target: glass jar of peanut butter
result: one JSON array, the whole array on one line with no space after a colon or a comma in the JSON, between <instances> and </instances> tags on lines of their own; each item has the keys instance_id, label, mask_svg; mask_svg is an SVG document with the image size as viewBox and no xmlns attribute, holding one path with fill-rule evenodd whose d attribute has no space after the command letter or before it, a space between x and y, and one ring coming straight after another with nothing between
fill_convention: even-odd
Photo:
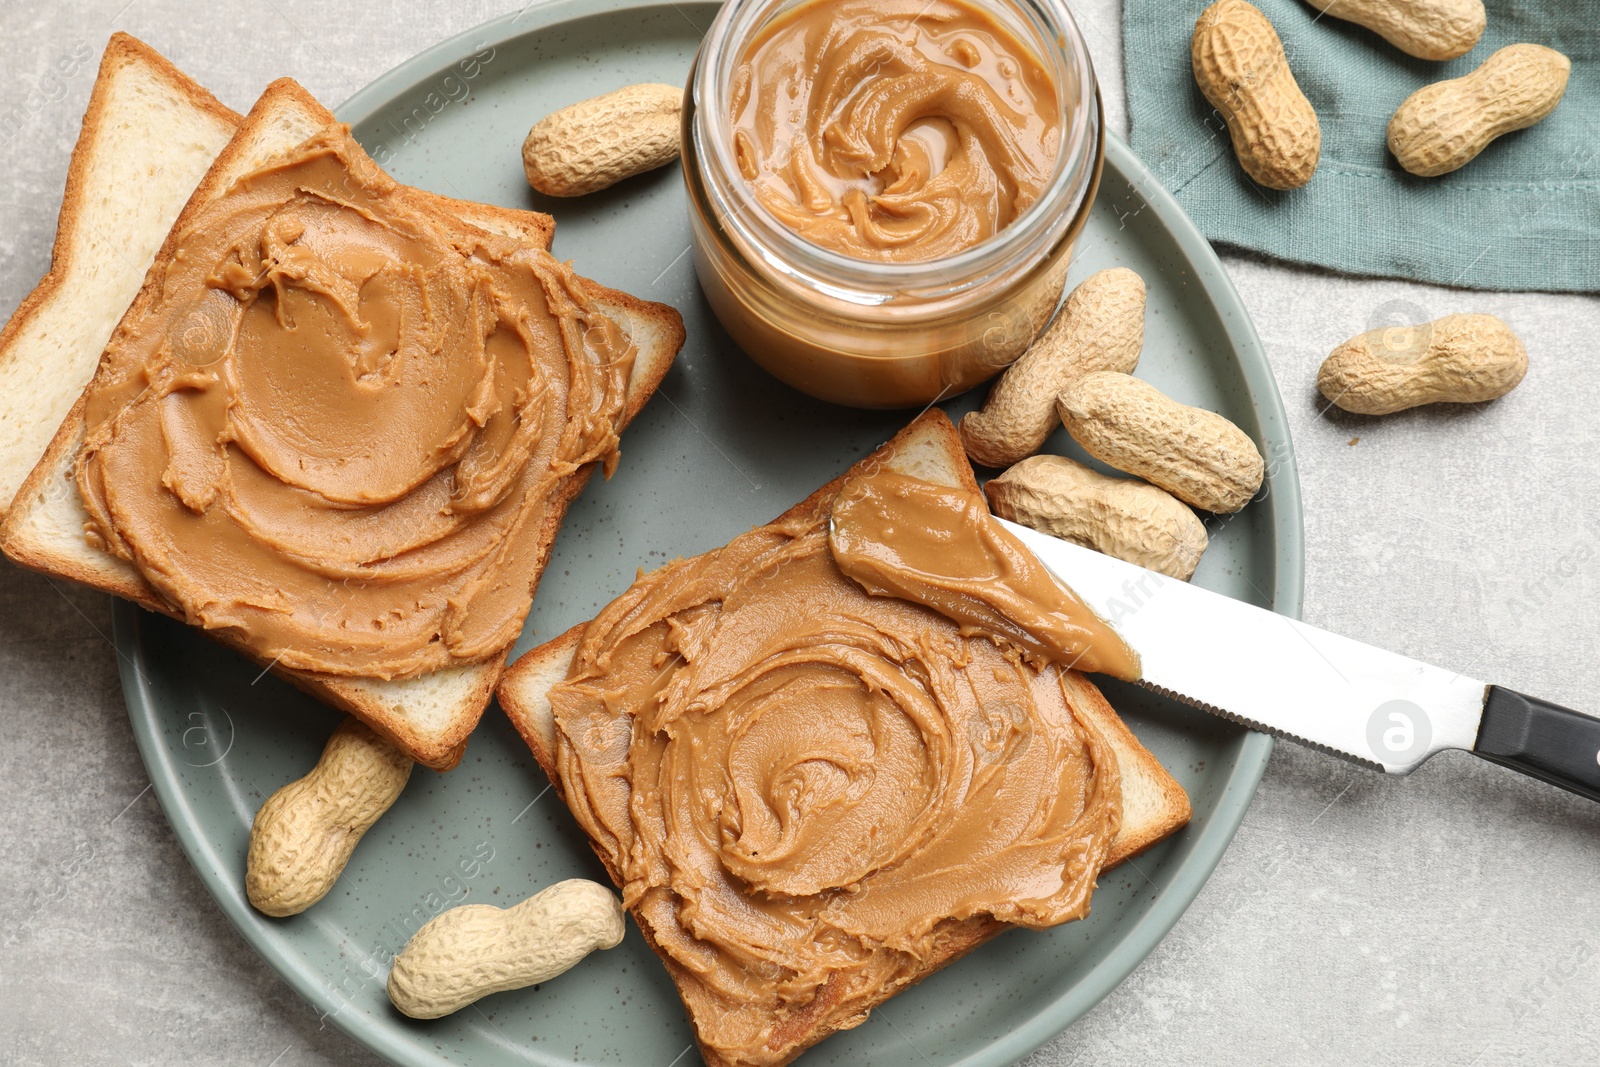
<instances>
[{"instance_id":1,"label":"glass jar of peanut butter","mask_svg":"<svg viewBox=\"0 0 1600 1067\"><path fill-rule=\"evenodd\" d=\"M1099 183L1104 147L1100 97L1089 54L1063 0L728 0L708 32L691 75L684 117L683 168L689 194L695 266L707 300L733 339L766 370L804 392L832 402L873 409L918 406L949 398L999 372L1020 356L1057 307L1073 243L1083 227Z\"/></svg>"}]
</instances>

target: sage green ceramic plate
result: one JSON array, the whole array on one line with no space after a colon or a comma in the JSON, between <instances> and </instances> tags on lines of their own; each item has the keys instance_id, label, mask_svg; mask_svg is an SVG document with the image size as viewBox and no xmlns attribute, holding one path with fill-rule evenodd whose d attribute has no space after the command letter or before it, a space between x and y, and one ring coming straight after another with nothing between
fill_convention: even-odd
<instances>
[{"instance_id":1,"label":"sage green ceramic plate","mask_svg":"<svg viewBox=\"0 0 1600 1067\"><path fill-rule=\"evenodd\" d=\"M658 1067L694 1062L689 1030L668 978L636 933L546 986L496 995L441 1021L420 1024L397 1015L384 995L388 961L423 921L461 901L510 904L565 876L606 877L541 772L496 707L491 707L457 771L415 772L405 794L361 844L333 893L302 917L272 921L250 910L241 888L249 824L265 795L311 768L337 715L185 627L120 604L115 627L130 715L157 794L191 860L229 918L294 988L357 1040L402 1065L628 1064ZM454 196L552 211L558 221L556 251L586 275L682 310L690 339L658 395L624 437L621 469L610 482L594 481L567 518L518 651L589 617L627 586L637 569L711 548L782 511L899 429L909 413L868 413L827 406L778 385L730 344L703 303L692 274L682 181L675 166L578 201L546 203L531 194L520 172L519 143L531 122L558 107L631 82L682 82L716 5L560 0L488 24L417 56L355 95L339 114L398 179ZM1125 686L1106 690L1141 738L1188 789L1196 815L1187 830L1102 879L1088 920L1043 933L1012 931L873 1012L867 1023L808 1052L805 1064L989 1065L1013 1062L1069 1026L1143 960L1198 892L1241 820L1270 752L1270 740ZM1258 339L1220 263L1174 202L1120 141L1111 140L1101 194L1080 244L1072 282L1111 264L1134 267L1150 286L1145 351L1138 373L1181 400L1223 411L1261 443L1269 460L1267 493L1230 521L1217 522L1196 582L1292 615L1300 610L1302 547L1298 490L1284 413ZM1049 448L1075 452L1063 433ZM982 395L949 404L957 415Z\"/></svg>"}]
</instances>

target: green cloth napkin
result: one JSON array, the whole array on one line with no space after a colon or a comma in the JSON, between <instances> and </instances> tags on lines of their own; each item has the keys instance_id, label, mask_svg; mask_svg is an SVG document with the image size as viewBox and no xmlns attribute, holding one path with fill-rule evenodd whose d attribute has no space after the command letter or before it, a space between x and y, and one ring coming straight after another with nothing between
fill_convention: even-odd
<instances>
[{"instance_id":1,"label":"green cloth napkin","mask_svg":"<svg viewBox=\"0 0 1600 1067\"><path fill-rule=\"evenodd\" d=\"M1395 276L1449 285L1496 290L1600 291L1600 0L1487 0L1488 29L1472 52L1443 64L1411 58L1361 26L1320 13L1303 0L1254 0L1283 39L1293 73L1319 115L1322 133L1321 161L1309 185L1286 193L1268 190L1251 183L1236 162L1226 128L1195 85L1189 56L1193 26L1209 0L1124 0L1124 35L1127 93L1134 149L1213 241L1350 273ZM1561 51L1574 62L1565 98L1542 124L1499 138L1466 167L1440 178L1416 178L1403 171L1386 149L1386 125L1399 103L1424 84L1469 73L1504 44L1539 43Z\"/></svg>"}]
</instances>

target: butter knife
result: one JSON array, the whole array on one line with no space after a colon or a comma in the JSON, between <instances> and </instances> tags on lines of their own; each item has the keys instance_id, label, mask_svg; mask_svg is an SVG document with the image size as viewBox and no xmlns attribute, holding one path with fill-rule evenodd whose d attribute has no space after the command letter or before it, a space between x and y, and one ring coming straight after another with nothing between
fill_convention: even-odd
<instances>
[{"instance_id":1,"label":"butter knife","mask_svg":"<svg viewBox=\"0 0 1600 1067\"><path fill-rule=\"evenodd\" d=\"M1407 774L1442 749L1458 748L1581 795L1600 801L1600 719L1347 638L1006 521L999 520L1121 635L1140 656L1143 673L1137 684L1225 718L1391 774Z\"/></svg>"}]
</instances>

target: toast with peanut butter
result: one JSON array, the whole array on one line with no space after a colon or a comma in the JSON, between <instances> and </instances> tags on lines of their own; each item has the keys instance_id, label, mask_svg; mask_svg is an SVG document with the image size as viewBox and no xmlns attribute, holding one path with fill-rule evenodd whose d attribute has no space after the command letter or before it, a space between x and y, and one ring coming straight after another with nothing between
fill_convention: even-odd
<instances>
[{"instance_id":1,"label":"toast with peanut butter","mask_svg":"<svg viewBox=\"0 0 1600 1067\"><path fill-rule=\"evenodd\" d=\"M491 694L567 507L596 467L616 462L616 436L658 385L684 339L678 314L578 277L547 255L553 222L543 214L462 202L397 185L372 163L326 110L290 80L275 82L242 120L144 46L120 34L108 48L70 173L52 270L0 338L0 384L32 382L27 440L4 459L0 489L22 482L0 528L0 548L21 565L82 582L192 623L326 701L360 717L417 761L442 770L454 765ZM135 218L95 216L107 200L151 204ZM75 315L121 323L65 333L54 321ZM107 281L94 254L117 254L123 266ZM185 167L147 158L178 143ZM204 295L175 311L170 293ZM67 410L47 444L39 428ZM228 245L230 225L251 238Z\"/></svg>"},{"instance_id":2,"label":"toast with peanut butter","mask_svg":"<svg viewBox=\"0 0 1600 1067\"><path fill-rule=\"evenodd\" d=\"M500 703L569 807L679 990L705 1062L713 1067L779 1067L833 1032L862 1024L877 1005L1013 926L1047 928L1085 916L1097 876L1183 827L1191 814L1187 795L1080 672L1024 655L1018 646L899 596L873 594L844 574L830 553L830 522L845 487L886 472L976 495L978 488L950 420L934 408L841 477L773 521L709 553L647 573L597 617L519 658L497 687Z\"/></svg>"}]
</instances>

